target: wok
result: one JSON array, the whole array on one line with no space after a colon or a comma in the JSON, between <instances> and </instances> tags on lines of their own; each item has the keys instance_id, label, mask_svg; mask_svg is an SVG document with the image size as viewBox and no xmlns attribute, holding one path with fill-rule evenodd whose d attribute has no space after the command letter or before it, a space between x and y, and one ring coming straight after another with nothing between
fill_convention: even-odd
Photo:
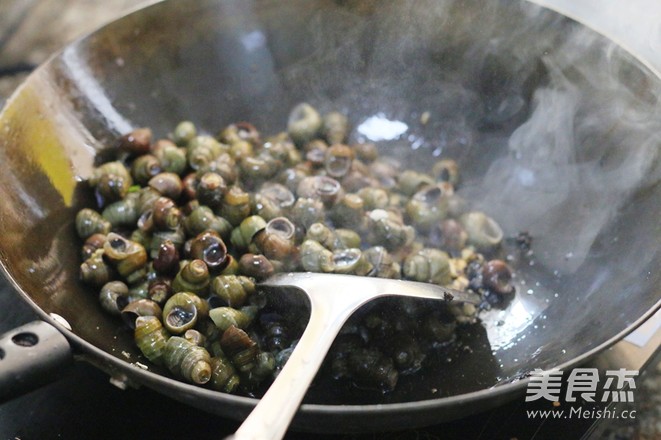
<instances>
[{"instance_id":1,"label":"wok","mask_svg":"<svg viewBox=\"0 0 661 440\"><path fill-rule=\"evenodd\" d=\"M525 231L533 238L532 253L511 253L511 263L517 272L517 296L510 304L482 313L483 324L462 331L459 348L433 355L425 375L405 379L394 393L384 396L341 389L320 378L308 394L293 424L299 429L319 431L373 430L438 423L492 407L523 393L532 369L568 368L585 361L632 330L659 308L659 222L661 194L659 156L659 79L637 59L603 37L553 12L524 2L444 1L182 1L161 2L125 17L72 44L31 75L0 115L0 231L0 257L5 273L22 297L65 336L78 355L124 381L142 384L196 407L237 419L247 416L256 399L218 393L178 382L145 361L134 346L131 334L102 312L94 295L78 281L79 249L72 222L76 209L94 204L84 181L116 136L138 126L150 126L157 133L166 134L177 120L190 119L211 133L231 121L250 120L267 133L281 129L291 106L305 100L323 110L347 110L357 137L375 138L365 120L407 128L403 136L379 140L381 149L418 168L439 154L457 159L463 171L460 194L498 220L510 238ZM427 125L418 121L425 110L431 113Z\"/></svg>"}]
</instances>

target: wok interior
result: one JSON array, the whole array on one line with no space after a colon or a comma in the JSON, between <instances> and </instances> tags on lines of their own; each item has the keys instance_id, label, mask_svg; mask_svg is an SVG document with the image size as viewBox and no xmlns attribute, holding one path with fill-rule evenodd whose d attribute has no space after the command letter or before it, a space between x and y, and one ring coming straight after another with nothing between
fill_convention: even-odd
<instances>
[{"instance_id":1,"label":"wok interior","mask_svg":"<svg viewBox=\"0 0 661 440\"><path fill-rule=\"evenodd\" d=\"M422 168L438 155L458 159L463 175L459 193L496 219L510 237L526 230L533 238L532 254L511 252L511 262L517 273L517 297L505 308L483 313L484 325L459 334L465 349L436 356L437 371L404 380L396 393L384 397L331 391L336 387L321 381L305 401L315 403L410 402L466 393L513 381L532 370L566 364L609 341L658 305L659 265L659 81L635 59L600 36L564 18L530 4L507 1L412 1L388 2L342 0L238 1L165 1L124 18L67 48L32 76L3 113L0 132L2 262L13 281L43 311L64 316L78 336L109 354L110 364L144 363L128 331L101 311L94 292L78 282L79 248L72 221L78 208L94 204L83 181L90 174L94 161L117 135L139 126L150 126L158 136L166 136L176 122L188 118L210 134L232 121L251 121L265 134L284 128L288 110L303 100L324 111L338 109L347 113L354 127L354 139L374 136L362 125L366 120L403 122L408 128L403 137L379 142L381 153L398 156L406 166ZM422 126L420 116L428 110L429 122Z\"/></svg>"}]
</instances>

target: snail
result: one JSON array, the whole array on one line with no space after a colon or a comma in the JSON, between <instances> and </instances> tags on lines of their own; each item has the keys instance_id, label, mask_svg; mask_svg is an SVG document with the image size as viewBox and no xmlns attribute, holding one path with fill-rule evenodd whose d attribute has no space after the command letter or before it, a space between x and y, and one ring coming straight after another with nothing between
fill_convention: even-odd
<instances>
[{"instance_id":1,"label":"snail","mask_svg":"<svg viewBox=\"0 0 661 440\"><path fill-rule=\"evenodd\" d=\"M210 290L213 295L221 300L223 304L229 307L236 308L245 304L250 296L255 293L256 287L254 281L249 277L237 275L221 275L214 278L211 283ZM210 297L209 301L213 300Z\"/></svg>"},{"instance_id":2,"label":"snail","mask_svg":"<svg viewBox=\"0 0 661 440\"><path fill-rule=\"evenodd\" d=\"M162 357L167 368L176 376L180 377L189 382L197 384L204 384L210 381L212 376L211 357L208 351L204 348L190 342L184 338L177 336L171 336L165 345Z\"/></svg>"},{"instance_id":3,"label":"snail","mask_svg":"<svg viewBox=\"0 0 661 440\"><path fill-rule=\"evenodd\" d=\"M179 121L166 137L156 138L147 126L136 129L116 139L115 157L93 169L88 182L98 206L77 211L74 227L82 245L80 279L97 293L100 305L108 314L117 315L134 331L135 342L148 361L165 366L177 378L223 392L255 393L281 370L302 332L299 314L272 310L267 289L259 290L259 282L280 271L308 271L413 280L480 292L486 299L513 295L512 270L495 256L504 234L496 221L453 192L459 181L459 166L452 158L433 159L430 170L406 169L397 159L381 154L382 144L350 139L348 116L335 111L322 113L306 102L291 109L285 130L266 137L250 122L233 121L213 136L203 133L192 120ZM422 370L429 348L441 346L454 340L456 327L476 321L478 310L470 304L452 304L431 310L411 302L395 300L389 307L376 305L368 312L351 317L328 358L333 376L359 386L387 392L395 387L399 376Z\"/></svg>"},{"instance_id":4,"label":"snail","mask_svg":"<svg viewBox=\"0 0 661 440\"><path fill-rule=\"evenodd\" d=\"M147 359L155 364L160 365L164 363L165 347L170 337L166 330L163 327L158 317L154 316L140 316L135 321L135 326L134 339L139 349Z\"/></svg>"}]
</instances>

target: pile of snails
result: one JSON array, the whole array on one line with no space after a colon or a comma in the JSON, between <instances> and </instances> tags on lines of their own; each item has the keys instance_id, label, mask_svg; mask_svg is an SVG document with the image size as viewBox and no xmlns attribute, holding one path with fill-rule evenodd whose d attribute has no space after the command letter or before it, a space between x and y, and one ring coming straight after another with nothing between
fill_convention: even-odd
<instances>
[{"instance_id":1,"label":"pile of snails","mask_svg":"<svg viewBox=\"0 0 661 440\"><path fill-rule=\"evenodd\" d=\"M166 367L173 375L188 382L222 391L252 395L275 377L293 349L305 325L285 312L269 309L267 296L260 291L258 282L280 271L306 271L406 279L472 290L486 296L510 297L514 292L511 269L500 259L486 259L500 247L504 235L497 222L482 212L472 210L454 191L459 182L459 166L451 159L439 159L428 173L403 168L392 158L379 154L379 146L369 142L348 143L349 125L347 117L339 112L321 113L304 102L290 112L286 131L266 138L250 123L231 123L215 136L200 132L192 121L179 122L167 137L156 139L149 128L139 128L117 139L113 159L96 167L87 182L99 206L78 211L74 224L82 245L81 281L94 288L103 309L122 318L134 332L136 345L148 361ZM335 377L361 387L392 391L400 374L412 374L421 369L428 351L451 341L457 325L475 322L477 311L472 305L421 306L419 301L395 300L375 306L351 319L334 345L326 361Z\"/></svg>"}]
</instances>

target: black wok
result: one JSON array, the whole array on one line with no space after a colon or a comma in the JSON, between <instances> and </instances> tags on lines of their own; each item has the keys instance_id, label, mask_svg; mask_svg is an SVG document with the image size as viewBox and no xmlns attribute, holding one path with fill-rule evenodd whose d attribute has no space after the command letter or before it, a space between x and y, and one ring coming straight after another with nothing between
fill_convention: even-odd
<instances>
[{"instance_id":1,"label":"black wok","mask_svg":"<svg viewBox=\"0 0 661 440\"><path fill-rule=\"evenodd\" d=\"M464 349L432 356L427 373L405 380L392 395L380 396L340 389L320 378L307 397L293 425L306 430L370 430L437 423L493 406L524 392L527 374L535 368L570 368L611 345L646 319L661 305L659 289L659 222L661 193L659 157L659 79L632 56L600 36L563 17L528 3L507 1L190 1L163 2L128 16L71 45L37 70L15 94L0 117L0 222L0 259L6 274L24 299L63 334L81 356L117 377L143 384L191 405L229 417L243 418L256 403L253 399L217 393L178 382L144 360L134 346L130 333L101 311L94 294L78 282L78 245L72 222L76 209L94 203L83 181L115 137L135 126L150 126L157 133L166 134L177 120L190 119L211 133L230 121L250 120L267 133L281 128L292 105L305 99L322 110L345 109L356 128L371 116L407 124L404 136L379 143L412 167L420 167L440 153L458 160L464 172L461 194L499 221L510 238L525 231L533 238L532 253L512 252L512 264L517 272L517 296L509 305L483 313L484 327L472 327L458 336ZM72 330L55 321L53 313L66 319ZM424 111L432 115L426 125L419 123ZM354 136L371 136L364 126Z\"/></svg>"}]
</instances>

